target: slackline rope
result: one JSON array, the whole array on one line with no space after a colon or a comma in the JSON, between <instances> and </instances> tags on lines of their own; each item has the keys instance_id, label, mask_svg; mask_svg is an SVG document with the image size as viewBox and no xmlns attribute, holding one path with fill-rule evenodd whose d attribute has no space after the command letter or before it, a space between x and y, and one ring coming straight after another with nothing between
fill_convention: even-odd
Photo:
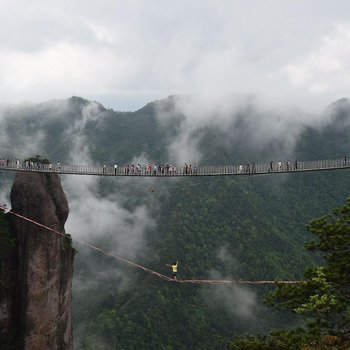
<instances>
[{"instance_id":1,"label":"slackline rope","mask_svg":"<svg viewBox=\"0 0 350 350\"><path fill-rule=\"evenodd\" d=\"M104 250L84 241L74 238L40 223L34 220L24 216L9 209L8 213L13 215L21 219L25 220L45 229L50 231L58 235L79 243L97 251L105 255L113 258L117 260L122 261L128 264L143 270L147 273L154 275L168 282L181 283L204 284L236 284L259 285L288 284L295 284L300 283L303 281L289 280L274 281L272 280L258 280L254 281L248 280L202 280L190 279L178 280L167 276L131 261L122 257L111 253Z\"/></svg>"}]
</instances>

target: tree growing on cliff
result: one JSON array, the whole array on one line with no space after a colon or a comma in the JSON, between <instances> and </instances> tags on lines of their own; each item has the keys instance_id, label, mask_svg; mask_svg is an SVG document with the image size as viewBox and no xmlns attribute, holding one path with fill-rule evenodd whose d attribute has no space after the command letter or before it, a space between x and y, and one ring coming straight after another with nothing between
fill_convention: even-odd
<instances>
[{"instance_id":1,"label":"tree growing on cliff","mask_svg":"<svg viewBox=\"0 0 350 350\"><path fill-rule=\"evenodd\" d=\"M315 235L316 239L306 244L306 248L321 255L324 260L324 265L307 268L304 274L305 280L295 285L277 285L276 289L266 297L266 303L277 308L286 309L303 317L305 321L305 326L294 330L273 332L268 336L256 336L236 337L229 345L230 349L243 350L267 349L290 350L295 349L310 350L335 350L350 349L350 343L350 217L350 197L344 206L332 210L328 215L310 222L307 226L308 231Z\"/></svg>"},{"instance_id":2,"label":"tree growing on cliff","mask_svg":"<svg viewBox=\"0 0 350 350\"><path fill-rule=\"evenodd\" d=\"M50 163L49 159L46 158L41 156L42 155L35 155L33 156L32 156L24 160L24 161L28 161L32 162L36 164L40 163L41 164L48 164Z\"/></svg>"}]
</instances>

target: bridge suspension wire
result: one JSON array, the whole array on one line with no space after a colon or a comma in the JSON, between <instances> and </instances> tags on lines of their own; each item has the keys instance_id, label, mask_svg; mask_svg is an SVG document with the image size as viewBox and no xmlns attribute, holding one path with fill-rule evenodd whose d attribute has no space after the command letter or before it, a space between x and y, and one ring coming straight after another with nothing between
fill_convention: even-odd
<instances>
[{"instance_id":1,"label":"bridge suspension wire","mask_svg":"<svg viewBox=\"0 0 350 350\"><path fill-rule=\"evenodd\" d=\"M210 280L190 279L186 279L180 280L172 278L129 260L118 255L113 254L91 244L82 240L74 238L47 226L27 217L15 212L11 210L7 210L6 206L0 206L0 210L1 209L9 214L13 215L17 217L54 233L60 236L71 240L86 246L105 255L126 263L132 266L140 269L147 273L158 277L159 278L168 282L179 283L202 284L210 284L214 285L223 284L231 284L262 285L287 284L295 284L302 283L302 281L292 280L240 280Z\"/></svg>"},{"instance_id":2,"label":"bridge suspension wire","mask_svg":"<svg viewBox=\"0 0 350 350\"><path fill-rule=\"evenodd\" d=\"M13 215L17 217L32 223L40 227L50 231L60 236L73 241L77 242L101 253L107 256L112 257L120 261L122 261L128 264L141 269L148 273L155 275L165 280L171 280L171 278L162 274L147 268L143 266L122 257L111 253L106 251L87 242L71 237L64 233L58 231L40 223L32 219L26 217L11 210L8 213Z\"/></svg>"}]
</instances>

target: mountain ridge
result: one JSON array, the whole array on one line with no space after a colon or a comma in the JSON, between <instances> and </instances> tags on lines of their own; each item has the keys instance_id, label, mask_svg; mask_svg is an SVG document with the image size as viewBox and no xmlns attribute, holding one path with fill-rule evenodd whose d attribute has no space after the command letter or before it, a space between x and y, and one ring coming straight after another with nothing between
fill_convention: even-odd
<instances>
[{"instance_id":1,"label":"mountain ridge","mask_svg":"<svg viewBox=\"0 0 350 350\"><path fill-rule=\"evenodd\" d=\"M171 179L120 180L110 179L75 181L64 178L73 209L71 214L80 225L76 230L107 249L119 249L158 272L168 273L165 264L179 259L179 278L208 278L212 277L255 279L298 279L306 265L316 264L320 257L311 257L302 247L308 236L304 226L307 222L343 202L348 194L349 182L347 173L336 171L331 173L296 174L262 177L229 178L200 180L193 177L179 181ZM178 107L176 96L170 101L153 102L134 112L117 112L90 108L94 103L85 105L86 109L78 107L81 100L66 114L59 114L43 123L44 113L31 116L32 130L45 134L39 146L42 155L52 160L103 163L120 165L139 162L166 163L176 161L184 162L199 158L209 164L235 163L259 161L324 158L341 158L348 153L350 109L341 100L340 117L334 105L329 107L339 125L332 119L299 129L281 123L289 120L275 115L264 121L267 112L251 106L230 112L222 119L210 115L200 116L198 125L192 121L191 114ZM104 346L107 350L114 344L126 349L134 349L146 345L159 349L219 349L235 335L250 331L266 332L280 323L287 324L298 322L286 314L279 315L262 307L261 296L268 289L184 286L174 287L87 251L81 247L77 247L79 251L75 264L75 294L73 314L75 348L84 350ZM28 145L25 126L21 131L18 123L7 130L17 142ZM78 220L79 215L91 225L91 229ZM33 144L35 134L30 134Z\"/></svg>"}]
</instances>

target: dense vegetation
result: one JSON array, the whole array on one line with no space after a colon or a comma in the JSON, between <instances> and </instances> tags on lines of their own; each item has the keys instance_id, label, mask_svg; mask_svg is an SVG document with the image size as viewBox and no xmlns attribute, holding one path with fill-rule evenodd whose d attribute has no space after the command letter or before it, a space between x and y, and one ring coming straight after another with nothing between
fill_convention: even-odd
<instances>
[{"instance_id":1,"label":"dense vegetation","mask_svg":"<svg viewBox=\"0 0 350 350\"><path fill-rule=\"evenodd\" d=\"M348 195L348 171L335 172L211 179L190 177L182 180L162 179L153 184L154 191L150 192L148 182L136 181L126 183L112 179L101 180L96 191L100 198L123 196L123 204L131 209L135 204L144 203L157 224L147 231L147 249L138 262L164 274L171 273L165 265L179 259L179 278L272 279L300 279L306 267L319 265L322 261L321 254L312 254L304 249L304 242L312 237L304 227L309 221L340 205ZM293 317L289 312L279 313L263 305L262 298L270 289L265 287L209 286L168 283L93 252L88 252L84 247L76 246L78 253L75 259L76 288L73 300L75 349L223 349L235 336L248 332L266 334L278 326L302 326L302 317ZM24 117L25 126L33 130L44 130L46 136L42 142L43 154L52 161L70 162L70 150L88 145L91 158L96 162L125 164L143 153L152 162L167 162L167 144L180 133L184 116L173 108L173 98L148 105L134 113L113 112L97 105L92 116L83 122L82 111L89 103L79 98L71 98L63 108L42 106L40 110L35 109ZM206 126L196 130L197 143L203 154L203 163L214 164L248 161L266 161L277 158L283 144L280 140L253 146L249 138L249 128L244 123L245 110L225 131L214 126ZM347 122L350 109L346 100L332 107L331 122L317 129L305 128L297 141L294 153L298 159L335 158L344 156L350 147L349 129ZM21 132L14 120L8 119L7 132L21 140ZM172 116L161 124L155 115L159 108ZM97 244L110 250L110 242L102 239ZM56 117L43 118L49 112ZM84 281L83 289L76 287ZM97 220L100 213L93 213Z\"/></svg>"},{"instance_id":2,"label":"dense vegetation","mask_svg":"<svg viewBox=\"0 0 350 350\"><path fill-rule=\"evenodd\" d=\"M313 221L308 226L308 230L315 235L316 239L307 243L307 248L311 251L321 252L325 260L321 266L310 267L305 270L303 282L292 285L279 285L266 299L267 303L273 306L287 309L296 314L302 315L305 319L305 326L294 330L274 332L269 336L263 337L237 337L230 345L231 349L240 350L269 349L291 350L350 349L350 276L348 267L350 263L350 197L344 206L335 209L328 215Z\"/></svg>"},{"instance_id":3,"label":"dense vegetation","mask_svg":"<svg viewBox=\"0 0 350 350\"><path fill-rule=\"evenodd\" d=\"M303 225L313 217L321 214L335 204L342 196L340 187L336 191L327 175L310 174L286 178L283 184L275 184L266 179L227 179L193 184L189 183L179 185L170 193L171 203L160 198L165 203L159 215L158 229L148 236L150 251L157 257L149 259L148 266L167 274L165 264L177 259L180 261L179 278L195 278L222 277L228 279L300 279L305 267L317 262L302 248L306 235ZM292 321L288 314L279 315L263 307L259 298L269 290L263 287L250 288L227 286L215 286L171 285L137 272L134 281L129 290L120 292L117 288L119 282L101 281L108 296L102 299L95 307L85 312L81 309L76 310L88 329L83 348L89 349L102 343L108 348L113 339L116 344L123 344L124 349L132 349L146 342L152 348L177 349L188 348L219 349L236 334L259 331L264 333L281 322L285 324ZM343 184L347 181L345 173L329 175ZM90 292L94 295L98 294L100 286ZM309 208L311 200L317 204ZM328 195L332 191L335 197Z\"/></svg>"}]
</instances>

